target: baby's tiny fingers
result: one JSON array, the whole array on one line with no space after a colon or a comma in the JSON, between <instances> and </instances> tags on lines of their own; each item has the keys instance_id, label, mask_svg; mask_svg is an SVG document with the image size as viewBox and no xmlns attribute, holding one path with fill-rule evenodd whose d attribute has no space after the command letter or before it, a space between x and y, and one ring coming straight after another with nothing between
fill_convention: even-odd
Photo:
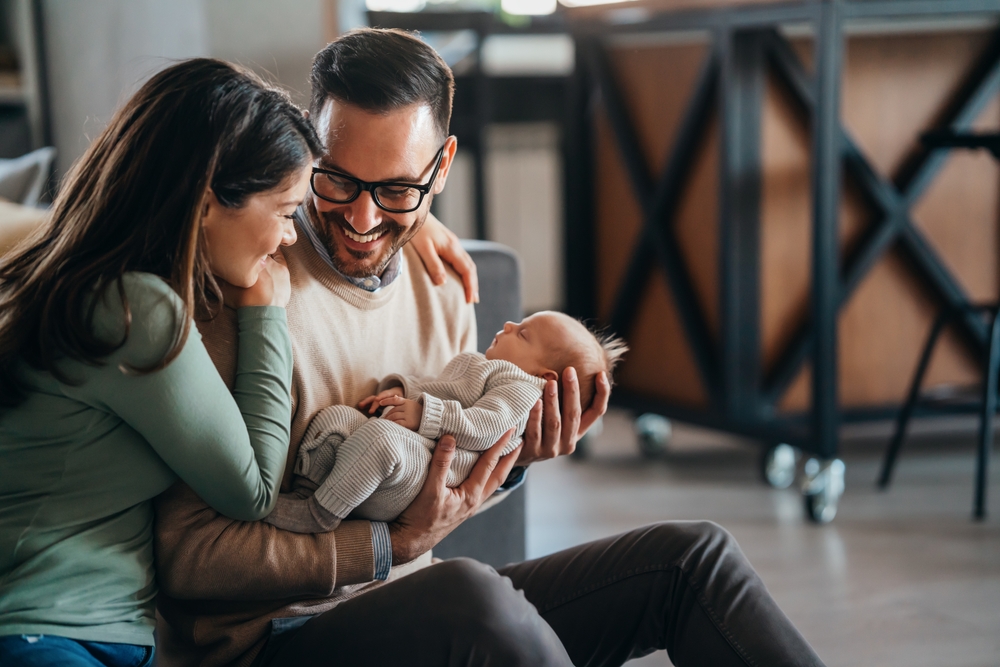
<instances>
[{"instance_id":1,"label":"baby's tiny fingers","mask_svg":"<svg viewBox=\"0 0 1000 667\"><path fill-rule=\"evenodd\" d=\"M380 405L385 406L392 405L397 406L402 405L406 400L399 396L390 396L379 400Z\"/></svg>"}]
</instances>

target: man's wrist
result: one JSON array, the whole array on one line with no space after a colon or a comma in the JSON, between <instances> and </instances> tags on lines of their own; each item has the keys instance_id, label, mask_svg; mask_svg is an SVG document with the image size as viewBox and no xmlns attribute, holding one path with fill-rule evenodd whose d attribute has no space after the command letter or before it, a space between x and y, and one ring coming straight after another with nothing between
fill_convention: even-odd
<instances>
[{"instance_id":1,"label":"man's wrist","mask_svg":"<svg viewBox=\"0 0 1000 667\"><path fill-rule=\"evenodd\" d=\"M392 557L392 565L397 566L407 563L414 559L417 555L411 555L411 541L406 537L404 527L400 524L396 522L387 524L390 541L390 546Z\"/></svg>"}]
</instances>

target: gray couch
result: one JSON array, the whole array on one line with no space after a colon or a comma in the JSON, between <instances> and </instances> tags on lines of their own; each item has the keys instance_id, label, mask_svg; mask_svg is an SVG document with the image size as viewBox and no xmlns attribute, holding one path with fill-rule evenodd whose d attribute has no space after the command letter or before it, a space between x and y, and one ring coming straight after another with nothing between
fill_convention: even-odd
<instances>
[{"instance_id":1,"label":"gray couch","mask_svg":"<svg viewBox=\"0 0 1000 667\"><path fill-rule=\"evenodd\" d=\"M523 560L525 556L525 490L523 485L511 493L504 501L468 520L434 548L434 556L441 558L467 556L496 567L509 563ZM480 302L476 307L479 351L484 351L489 345L494 335L508 320L519 321L521 317L521 292L519 262L513 250L500 244L483 241L463 241L463 245L472 256L479 272Z\"/></svg>"}]
</instances>

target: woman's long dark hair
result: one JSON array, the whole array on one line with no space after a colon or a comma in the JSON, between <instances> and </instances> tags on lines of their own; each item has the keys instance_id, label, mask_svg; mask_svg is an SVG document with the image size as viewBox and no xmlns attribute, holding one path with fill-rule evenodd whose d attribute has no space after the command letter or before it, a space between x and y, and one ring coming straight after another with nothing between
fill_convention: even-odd
<instances>
[{"instance_id":1,"label":"woman's long dark hair","mask_svg":"<svg viewBox=\"0 0 1000 667\"><path fill-rule=\"evenodd\" d=\"M62 357L96 364L125 343L132 319L121 279L125 272L138 271L154 273L167 281L184 302L187 316L177 330L172 347L157 365L139 370L146 373L164 367L176 357L187 338L194 313L220 297L201 242L201 217L209 189L225 207L241 207L251 195L278 187L323 150L312 126L284 93L244 69L214 59L194 59L178 63L154 75L114 116L109 124L68 173L53 204L49 223L0 264L0 407L19 405L28 391L16 370L20 361L68 382L56 365ZM115 283L125 311L125 338L110 343L95 336L91 325L98 295Z\"/></svg>"}]
</instances>

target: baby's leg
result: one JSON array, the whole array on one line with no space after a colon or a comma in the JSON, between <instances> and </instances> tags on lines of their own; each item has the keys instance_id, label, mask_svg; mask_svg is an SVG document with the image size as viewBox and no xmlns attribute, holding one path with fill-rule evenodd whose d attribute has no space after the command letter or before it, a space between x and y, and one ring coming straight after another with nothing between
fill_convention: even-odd
<instances>
[{"instance_id":1,"label":"baby's leg","mask_svg":"<svg viewBox=\"0 0 1000 667\"><path fill-rule=\"evenodd\" d=\"M366 423L369 419L359 411L351 407L338 405L324 409L313 419L300 445L293 478L293 492L279 496L274 510L265 518L266 522L288 531L303 533L327 532L336 528L341 519L324 508L317 502L313 494L316 489L334 467L337 449L348 436Z\"/></svg>"},{"instance_id":2,"label":"baby's leg","mask_svg":"<svg viewBox=\"0 0 1000 667\"><path fill-rule=\"evenodd\" d=\"M394 519L404 509L420 490L431 458L430 451L435 443L399 425L385 419L371 419L338 447L336 463L331 473L316 491L315 498L320 505L337 516L345 517L357 508L359 517L373 520L386 521Z\"/></svg>"},{"instance_id":3,"label":"baby's leg","mask_svg":"<svg viewBox=\"0 0 1000 667\"><path fill-rule=\"evenodd\" d=\"M369 434L379 447L391 447L402 456L401 462L392 475L388 475L368 497L356 507L351 516L370 520L389 521L395 519L413 500L423 487L436 442L422 437L415 433L383 419L371 421L358 431ZM466 479L480 457L481 452L456 448L446 480L446 486L456 487ZM503 453L510 453L519 443L521 438L515 438L505 449Z\"/></svg>"},{"instance_id":4,"label":"baby's leg","mask_svg":"<svg viewBox=\"0 0 1000 667\"><path fill-rule=\"evenodd\" d=\"M352 407L344 405L333 405L321 411L312 419L299 447L294 473L308 478L318 485L330 473L335 463L337 450L343 441L371 419L363 413Z\"/></svg>"}]
</instances>

